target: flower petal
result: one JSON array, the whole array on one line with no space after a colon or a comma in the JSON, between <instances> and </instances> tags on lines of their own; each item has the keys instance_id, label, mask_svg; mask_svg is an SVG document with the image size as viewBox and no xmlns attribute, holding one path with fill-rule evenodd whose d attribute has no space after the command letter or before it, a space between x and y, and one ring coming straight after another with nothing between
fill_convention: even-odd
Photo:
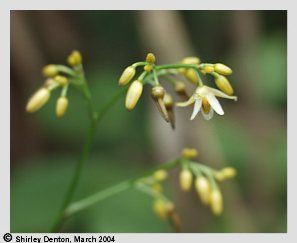
<instances>
[{"instance_id":1,"label":"flower petal","mask_svg":"<svg viewBox=\"0 0 297 243\"><path fill-rule=\"evenodd\" d=\"M205 120L209 120L213 117L214 113L213 108L210 108L209 112L207 113L206 114L202 108L201 112L202 110L202 114Z\"/></svg>"},{"instance_id":2,"label":"flower petal","mask_svg":"<svg viewBox=\"0 0 297 243\"><path fill-rule=\"evenodd\" d=\"M224 115L224 112L219 102L215 96L216 95L209 93L211 94L206 95L206 97L205 97L209 103L216 113L220 115Z\"/></svg>"},{"instance_id":3,"label":"flower petal","mask_svg":"<svg viewBox=\"0 0 297 243\"><path fill-rule=\"evenodd\" d=\"M229 99L233 99L233 100L237 101L237 96L230 96L220 91L220 90L209 87L207 87L208 90L216 96L223 98Z\"/></svg>"},{"instance_id":4,"label":"flower petal","mask_svg":"<svg viewBox=\"0 0 297 243\"><path fill-rule=\"evenodd\" d=\"M196 99L195 102L194 107L190 120L193 120L199 112L201 108L202 104L202 100L200 99Z\"/></svg>"},{"instance_id":5,"label":"flower petal","mask_svg":"<svg viewBox=\"0 0 297 243\"><path fill-rule=\"evenodd\" d=\"M195 101L194 97L192 96L191 95L190 99L184 102L180 102L176 103L176 106L181 107L185 107L190 105L194 103Z\"/></svg>"}]
</instances>

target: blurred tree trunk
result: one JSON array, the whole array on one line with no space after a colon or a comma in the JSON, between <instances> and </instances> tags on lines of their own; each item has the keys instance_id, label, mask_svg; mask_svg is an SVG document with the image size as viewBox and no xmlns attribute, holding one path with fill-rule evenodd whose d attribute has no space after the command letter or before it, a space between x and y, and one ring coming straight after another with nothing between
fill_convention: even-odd
<instances>
[{"instance_id":1,"label":"blurred tree trunk","mask_svg":"<svg viewBox=\"0 0 297 243\"><path fill-rule=\"evenodd\" d=\"M224 156L211 122L202 121L200 117L191 123L189 119L191 111L179 108L175 108L176 114L176 130L172 131L169 125L162 120L152 102L149 106L151 117L151 124L150 128L155 136L154 144L158 157L155 161L165 161L171 158L178 156L182 148L187 147L194 147L201 151L198 161L215 161L219 163L219 167L224 165ZM197 54L192 51L193 48L179 11L140 11L138 15L139 29L143 42L144 48L156 54L158 63L164 63L177 62L183 57L189 55L193 56ZM209 216L208 208L197 207L202 204L200 204L194 192L190 193L182 193L179 188L177 171L172 182L174 189L174 201L177 205L177 209L181 216L183 232L201 232L203 226L207 225L207 221L217 219L210 219ZM254 231L253 225L248 213L245 205L239 196L237 185L230 183L233 188L229 190L228 201L232 206L232 209L226 211L226 216L232 223L232 232L247 232ZM207 56L203 58L207 61ZM238 224L239 219L241 223Z\"/></svg>"}]
</instances>

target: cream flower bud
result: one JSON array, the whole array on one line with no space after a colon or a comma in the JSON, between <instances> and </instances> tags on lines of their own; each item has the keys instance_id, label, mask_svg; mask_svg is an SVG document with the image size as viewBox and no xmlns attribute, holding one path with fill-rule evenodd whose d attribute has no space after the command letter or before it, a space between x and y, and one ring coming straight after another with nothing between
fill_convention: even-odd
<instances>
[{"instance_id":1,"label":"cream flower bud","mask_svg":"<svg viewBox=\"0 0 297 243\"><path fill-rule=\"evenodd\" d=\"M45 88L41 88L33 94L29 100L26 107L26 111L32 113L38 110L43 106L46 104L50 97L50 93L49 89Z\"/></svg>"},{"instance_id":2,"label":"cream flower bud","mask_svg":"<svg viewBox=\"0 0 297 243\"><path fill-rule=\"evenodd\" d=\"M42 70L42 72L43 76L48 77L53 77L57 75L58 74L58 70L57 66L53 64L49 64L49 65L44 66Z\"/></svg>"},{"instance_id":3,"label":"cream flower bud","mask_svg":"<svg viewBox=\"0 0 297 243\"><path fill-rule=\"evenodd\" d=\"M223 209L223 200L222 195L219 189L215 189L211 191L210 196L210 203L211 209L214 215L218 216L222 213Z\"/></svg>"},{"instance_id":4,"label":"cream flower bud","mask_svg":"<svg viewBox=\"0 0 297 243\"><path fill-rule=\"evenodd\" d=\"M56 116L58 117L62 117L65 113L68 107L68 103L69 103L67 98L65 97L59 97L56 104Z\"/></svg>"},{"instance_id":5,"label":"cream flower bud","mask_svg":"<svg viewBox=\"0 0 297 243\"><path fill-rule=\"evenodd\" d=\"M166 170L160 169L162 170L158 170L153 173L153 178L158 181L164 181L168 176L168 174Z\"/></svg>"},{"instance_id":6,"label":"cream flower bud","mask_svg":"<svg viewBox=\"0 0 297 243\"><path fill-rule=\"evenodd\" d=\"M195 159L198 155L198 151L196 149L192 148L185 148L181 151L183 152L181 153L183 158L190 159Z\"/></svg>"},{"instance_id":7,"label":"cream flower bud","mask_svg":"<svg viewBox=\"0 0 297 243\"><path fill-rule=\"evenodd\" d=\"M213 73L215 70L213 65L211 64L209 65L207 65L203 66L201 71L204 73Z\"/></svg>"},{"instance_id":8,"label":"cream flower bud","mask_svg":"<svg viewBox=\"0 0 297 243\"><path fill-rule=\"evenodd\" d=\"M142 93L143 87L142 81L136 80L134 81L133 81L129 88L127 93L125 102L125 106L128 111L131 111L136 105Z\"/></svg>"},{"instance_id":9,"label":"cream flower bud","mask_svg":"<svg viewBox=\"0 0 297 243\"><path fill-rule=\"evenodd\" d=\"M154 201L153 205L153 209L157 216L163 220L165 220L167 218L168 214L168 208L165 201L161 200L162 199L158 199Z\"/></svg>"},{"instance_id":10,"label":"cream flower bud","mask_svg":"<svg viewBox=\"0 0 297 243\"><path fill-rule=\"evenodd\" d=\"M130 82L135 75L136 71L134 67L132 66L130 66L126 68L123 72L119 80L119 85L121 86L125 85Z\"/></svg>"},{"instance_id":11,"label":"cream flower bud","mask_svg":"<svg viewBox=\"0 0 297 243\"><path fill-rule=\"evenodd\" d=\"M236 176L237 172L235 168L231 167L226 167L224 168L220 171L215 173L215 178L219 181L223 181L227 179L230 179Z\"/></svg>"},{"instance_id":12,"label":"cream flower bud","mask_svg":"<svg viewBox=\"0 0 297 243\"><path fill-rule=\"evenodd\" d=\"M202 202L202 203L206 205L209 204L210 196L210 186L208 181L204 176L200 176L196 178L195 183L195 188L198 194L199 195Z\"/></svg>"},{"instance_id":13,"label":"cream flower bud","mask_svg":"<svg viewBox=\"0 0 297 243\"><path fill-rule=\"evenodd\" d=\"M82 63L82 57L80 52L76 50L75 50L68 56L67 61L67 63L71 66L76 66Z\"/></svg>"},{"instance_id":14,"label":"cream flower bud","mask_svg":"<svg viewBox=\"0 0 297 243\"><path fill-rule=\"evenodd\" d=\"M221 75L219 75L219 76L215 78L215 83L218 88L228 95L232 95L234 92L232 87L230 83L227 78Z\"/></svg>"},{"instance_id":15,"label":"cream flower bud","mask_svg":"<svg viewBox=\"0 0 297 243\"><path fill-rule=\"evenodd\" d=\"M194 84L197 84L198 82L198 77L196 72L195 69L190 68L186 70L184 74L187 79Z\"/></svg>"},{"instance_id":16,"label":"cream flower bud","mask_svg":"<svg viewBox=\"0 0 297 243\"><path fill-rule=\"evenodd\" d=\"M154 64L156 60L155 55L152 53L148 53L146 57L146 62L151 63L149 64Z\"/></svg>"},{"instance_id":17,"label":"cream flower bud","mask_svg":"<svg viewBox=\"0 0 297 243\"><path fill-rule=\"evenodd\" d=\"M200 59L197 57L186 57L182 59L181 63L186 64L198 64L200 63Z\"/></svg>"},{"instance_id":18,"label":"cream flower bud","mask_svg":"<svg viewBox=\"0 0 297 243\"><path fill-rule=\"evenodd\" d=\"M189 191L191 187L193 178L193 176L190 170L186 169L183 169L180 173L180 177L179 175L181 189L184 191Z\"/></svg>"},{"instance_id":19,"label":"cream flower bud","mask_svg":"<svg viewBox=\"0 0 297 243\"><path fill-rule=\"evenodd\" d=\"M219 73L223 75L231 75L232 73L232 69L229 67L223 64L219 63L215 64L214 63L214 68L215 72Z\"/></svg>"}]
</instances>

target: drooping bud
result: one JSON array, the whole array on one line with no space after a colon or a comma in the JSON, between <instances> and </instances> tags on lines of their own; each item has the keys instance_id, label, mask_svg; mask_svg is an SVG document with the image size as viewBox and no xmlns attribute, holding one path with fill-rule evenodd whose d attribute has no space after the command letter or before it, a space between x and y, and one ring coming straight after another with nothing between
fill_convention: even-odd
<instances>
[{"instance_id":1,"label":"drooping bud","mask_svg":"<svg viewBox=\"0 0 297 243\"><path fill-rule=\"evenodd\" d=\"M168 208L165 201L161 199L156 199L153 204L153 209L156 215L163 220L165 220L168 216Z\"/></svg>"},{"instance_id":2,"label":"drooping bud","mask_svg":"<svg viewBox=\"0 0 297 243\"><path fill-rule=\"evenodd\" d=\"M148 64L144 66L144 71L149 72L153 69L153 66L150 64Z\"/></svg>"},{"instance_id":3,"label":"drooping bud","mask_svg":"<svg viewBox=\"0 0 297 243\"><path fill-rule=\"evenodd\" d=\"M174 105L173 98L167 93L165 93L165 95L163 99L164 101L164 103L168 113L169 121L173 130L175 127L175 120L174 109Z\"/></svg>"},{"instance_id":4,"label":"drooping bud","mask_svg":"<svg viewBox=\"0 0 297 243\"><path fill-rule=\"evenodd\" d=\"M164 181L168 176L168 174L166 170L160 169L162 170L158 170L153 173L153 178L157 181Z\"/></svg>"},{"instance_id":5,"label":"drooping bud","mask_svg":"<svg viewBox=\"0 0 297 243\"><path fill-rule=\"evenodd\" d=\"M67 63L71 66L76 66L81 64L82 62L82 57L80 52L76 50L74 50L67 58Z\"/></svg>"},{"instance_id":6,"label":"drooping bud","mask_svg":"<svg viewBox=\"0 0 297 243\"><path fill-rule=\"evenodd\" d=\"M133 110L137 103L142 93L143 89L143 85L141 81L137 80L134 80L136 81L133 81L128 90L127 93L125 101L125 106L128 111L129 111Z\"/></svg>"},{"instance_id":7,"label":"drooping bud","mask_svg":"<svg viewBox=\"0 0 297 243\"><path fill-rule=\"evenodd\" d=\"M208 180L203 176L198 176L195 181L195 188L203 204L207 205L209 204L210 196L210 186Z\"/></svg>"},{"instance_id":8,"label":"drooping bud","mask_svg":"<svg viewBox=\"0 0 297 243\"><path fill-rule=\"evenodd\" d=\"M60 118L61 117L64 115L68 107L68 103L69 103L67 98L65 97L59 97L56 104L56 116Z\"/></svg>"},{"instance_id":9,"label":"drooping bud","mask_svg":"<svg viewBox=\"0 0 297 243\"><path fill-rule=\"evenodd\" d=\"M183 191L189 191L191 187L193 178L193 176L190 170L187 169L183 169L180 173L179 180L180 178L180 186Z\"/></svg>"},{"instance_id":10,"label":"drooping bud","mask_svg":"<svg viewBox=\"0 0 297 243\"><path fill-rule=\"evenodd\" d=\"M163 98L164 98L165 94L165 90L162 86L158 85L153 87L151 93L153 100L154 100L161 115L167 123L168 121L169 123L169 118L167 110L165 106Z\"/></svg>"},{"instance_id":11,"label":"drooping bud","mask_svg":"<svg viewBox=\"0 0 297 243\"><path fill-rule=\"evenodd\" d=\"M53 77L57 75L59 71L58 70L57 66L53 64L49 64L49 65L44 66L42 70L42 73L44 77Z\"/></svg>"},{"instance_id":12,"label":"drooping bud","mask_svg":"<svg viewBox=\"0 0 297 243\"><path fill-rule=\"evenodd\" d=\"M231 75L232 73L232 69L229 67L223 64L219 63L215 64L214 65L215 72L219 73L223 75Z\"/></svg>"},{"instance_id":13,"label":"drooping bud","mask_svg":"<svg viewBox=\"0 0 297 243\"><path fill-rule=\"evenodd\" d=\"M156 60L155 55L152 53L148 53L146 57L146 62L148 62L150 64L154 64Z\"/></svg>"},{"instance_id":14,"label":"drooping bud","mask_svg":"<svg viewBox=\"0 0 297 243\"><path fill-rule=\"evenodd\" d=\"M185 84L182 82L176 82L174 86L174 89L177 94L184 100L188 100L189 99L189 95L187 94Z\"/></svg>"},{"instance_id":15,"label":"drooping bud","mask_svg":"<svg viewBox=\"0 0 297 243\"><path fill-rule=\"evenodd\" d=\"M237 173L235 168L231 167L226 167L222 169L222 170L215 173L215 178L219 181L223 181L229 179L230 179L236 176Z\"/></svg>"},{"instance_id":16,"label":"drooping bud","mask_svg":"<svg viewBox=\"0 0 297 243\"><path fill-rule=\"evenodd\" d=\"M193 159L197 158L198 155L198 151L196 149L192 148L184 148L182 151L182 157L188 159Z\"/></svg>"},{"instance_id":17,"label":"drooping bud","mask_svg":"<svg viewBox=\"0 0 297 243\"><path fill-rule=\"evenodd\" d=\"M58 75L54 77L54 80L62 86L66 85L67 83L68 85L68 81L67 77L60 75Z\"/></svg>"},{"instance_id":18,"label":"drooping bud","mask_svg":"<svg viewBox=\"0 0 297 243\"><path fill-rule=\"evenodd\" d=\"M135 75L136 71L134 67L132 66L130 66L126 68L123 72L120 78L118 83L119 83L120 86L124 86L125 85L131 81Z\"/></svg>"},{"instance_id":19,"label":"drooping bud","mask_svg":"<svg viewBox=\"0 0 297 243\"><path fill-rule=\"evenodd\" d=\"M219 189L213 189L210 193L210 206L212 211L214 215L218 216L222 213L223 209L223 200L222 195Z\"/></svg>"},{"instance_id":20,"label":"drooping bud","mask_svg":"<svg viewBox=\"0 0 297 243\"><path fill-rule=\"evenodd\" d=\"M215 83L218 88L228 95L232 95L234 92L232 87L230 83L227 78L221 75L220 75L215 78Z\"/></svg>"},{"instance_id":21,"label":"drooping bud","mask_svg":"<svg viewBox=\"0 0 297 243\"><path fill-rule=\"evenodd\" d=\"M50 93L49 89L45 88L41 88L33 94L29 100L26 107L26 111L32 113L38 110L43 106L46 104L50 97Z\"/></svg>"}]
</instances>

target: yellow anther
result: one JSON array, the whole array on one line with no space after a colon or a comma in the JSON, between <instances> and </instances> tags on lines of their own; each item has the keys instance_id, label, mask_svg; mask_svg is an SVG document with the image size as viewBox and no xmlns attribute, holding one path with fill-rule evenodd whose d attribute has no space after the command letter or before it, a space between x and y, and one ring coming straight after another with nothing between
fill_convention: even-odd
<instances>
[{"instance_id":1,"label":"yellow anther","mask_svg":"<svg viewBox=\"0 0 297 243\"><path fill-rule=\"evenodd\" d=\"M162 170L158 170L153 173L153 178L157 181L164 181L168 176L168 174L166 170L160 169Z\"/></svg>"},{"instance_id":2,"label":"yellow anther","mask_svg":"<svg viewBox=\"0 0 297 243\"><path fill-rule=\"evenodd\" d=\"M209 204L210 196L210 186L208 180L203 176L198 176L195 181L195 188L203 204L207 205Z\"/></svg>"},{"instance_id":3,"label":"yellow anther","mask_svg":"<svg viewBox=\"0 0 297 243\"><path fill-rule=\"evenodd\" d=\"M67 98L65 97L59 97L56 104L56 116L60 118L61 117L64 115L68 107L68 103L69 103Z\"/></svg>"},{"instance_id":4,"label":"yellow anther","mask_svg":"<svg viewBox=\"0 0 297 243\"><path fill-rule=\"evenodd\" d=\"M152 53L148 53L146 57L146 62L148 62L150 64L154 64L156 60L155 55Z\"/></svg>"},{"instance_id":5,"label":"yellow anther","mask_svg":"<svg viewBox=\"0 0 297 243\"><path fill-rule=\"evenodd\" d=\"M221 75L220 75L215 78L215 83L218 88L228 95L232 95L234 92L232 87L230 83L227 78Z\"/></svg>"},{"instance_id":6,"label":"yellow anther","mask_svg":"<svg viewBox=\"0 0 297 243\"><path fill-rule=\"evenodd\" d=\"M212 211L214 215L218 216L222 213L223 209L223 200L222 195L219 189L213 189L210 193L210 206Z\"/></svg>"},{"instance_id":7,"label":"yellow anther","mask_svg":"<svg viewBox=\"0 0 297 243\"><path fill-rule=\"evenodd\" d=\"M223 64L219 63L215 64L214 65L215 72L219 73L223 75L231 75L232 73L232 69L229 67Z\"/></svg>"},{"instance_id":8,"label":"yellow anther","mask_svg":"<svg viewBox=\"0 0 297 243\"><path fill-rule=\"evenodd\" d=\"M42 72L43 76L48 77L53 77L57 75L59 71L58 70L57 66L53 64L49 64L51 65L47 65L43 67Z\"/></svg>"},{"instance_id":9,"label":"yellow anther","mask_svg":"<svg viewBox=\"0 0 297 243\"><path fill-rule=\"evenodd\" d=\"M183 152L181 153L183 158L189 159L193 159L197 158L198 154L199 154L197 150L193 148L185 148L181 151Z\"/></svg>"},{"instance_id":10,"label":"yellow anther","mask_svg":"<svg viewBox=\"0 0 297 243\"><path fill-rule=\"evenodd\" d=\"M50 97L50 93L49 89L45 88L41 88L33 94L29 100L26 107L26 111L32 113L38 110L43 106L46 104Z\"/></svg>"},{"instance_id":11,"label":"yellow anther","mask_svg":"<svg viewBox=\"0 0 297 243\"><path fill-rule=\"evenodd\" d=\"M191 188L193 177L193 176L190 170L187 169L183 169L180 173L179 180L180 178L180 186L183 191L189 191Z\"/></svg>"},{"instance_id":12,"label":"yellow anther","mask_svg":"<svg viewBox=\"0 0 297 243\"><path fill-rule=\"evenodd\" d=\"M209 113L211 108L210 104L209 103L206 98L202 98L202 108L205 113Z\"/></svg>"},{"instance_id":13,"label":"yellow anther","mask_svg":"<svg viewBox=\"0 0 297 243\"><path fill-rule=\"evenodd\" d=\"M125 106L128 111L131 111L136 105L142 93L143 89L143 85L141 81L138 80L134 80L136 81L133 81L128 90L127 93L125 101Z\"/></svg>"},{"instance_id":14,"label":"yellow anther","mask_svg":"<svg viewBox=\"0 0 297 243\"><path fill-rule=\"evenodd\" d=\"M74 50L67 58L67 63L71 66L76 66L82 63L82 57L80 52L76 50Z\"/></svg>"},{"instance_id":15,"label":"yellow anther","mask_svg":"<svg viewBox=\"0 0 297 243\"><path fill-rule=\"evenodd\" d=\"M163 98L165 106L168 110L169 107L169 109L173 107L174 101L173 103L173 99L171 95L167 93L165 93L164 98Z\"/></svg>"},{"instance_id":16,"label":"yellow anther","mask_svg":"<svg viewBox=\"0 0 297 243\"><path fill-rule=\"evenodd\" d=\"M121 86L125 85L131 81L135 75L136 71L134 67L132 66L130 66L126 68L123 72L119 80L119 85Z\"/></svg>"},{"instance_id":17,"label":"yellow anther","mask_svg":"<svg viewBox=\"0 0 297 243\"><path fill-rule=\"evenodd\" d=\"M67 84L68 84L68 80L67 77L59 75L58 75L54 77L54 79L58 84L59 82L59 85L63 86Z\"/></svg>"}]
</instances>

